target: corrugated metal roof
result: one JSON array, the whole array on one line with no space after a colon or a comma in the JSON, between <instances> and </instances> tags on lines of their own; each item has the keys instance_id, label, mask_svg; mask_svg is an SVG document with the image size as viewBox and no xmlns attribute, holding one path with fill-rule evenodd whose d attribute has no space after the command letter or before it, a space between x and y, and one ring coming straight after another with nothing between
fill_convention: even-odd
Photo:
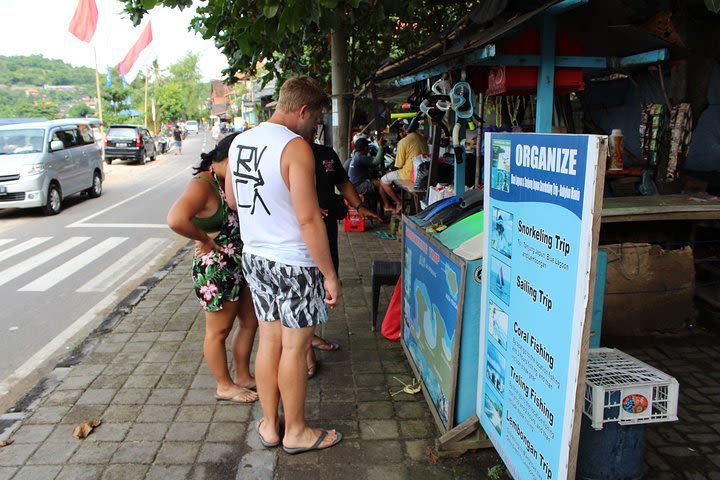
<instances>
[{"instance_id":1,"label":"corrugated metal roof","mask_svg":"<svg viewBox=\"0 0 720 480\"><path fill-rule=\"evenodd\" d=\"M398 59L386 62L379 67L374 76L375 81L381 81L425 70L441 63L460 57L512 32L542 13L549 7L561 0L551 0L544 3L539 7L524 13L515 14L510 11L511 18L504 21L499 17L493 18L494 23L484 28L481 22L487 18L478 18L475 11L458 22L453 28L450 33L440 40L436 40ZM474 10L488 7L481 5ZM505 12L506 19L509 13Z\"/></svg>"}]
</instances>

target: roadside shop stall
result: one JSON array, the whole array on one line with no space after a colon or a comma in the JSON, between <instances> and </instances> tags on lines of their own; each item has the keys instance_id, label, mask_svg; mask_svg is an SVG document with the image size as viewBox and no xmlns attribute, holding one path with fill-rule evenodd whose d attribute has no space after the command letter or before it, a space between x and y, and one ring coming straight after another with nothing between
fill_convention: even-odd
<instances>
[{"instance_id":1,"label":"roadside shop stall","mask_svg":"<svg viewBox=\"0 0 720 480\"><path fill-rule=\"evenodd\" d=\"M654 82L682 83L682 70L667 77L669 58L680 64L688 57L685 49L660 27L671 25L661 14L662 4L645 12L638 1L631 8L616 1L566 0L534 3L506 13L507 22L498 21L506 5L493 13L489 7L472 12L449 42L424 46L424 59L414 55L381 66L373 82L392 81L398 89L414 85L418 112L429 122L432 157L428 192L451 157L452 184L457 195L441 201L459 201L466 186L484 188L484 213L473 220L475 230L485 232L471 247L479 250L458 255L436 230L454 228L423 216L443 203L432 203L417 215L404 217L403 245L403 344L409 361L424 385L424 392L442 435L437 444L439 451L464 437L479 421L515 476L575 473L583 402L587 399L585 378L589 347L600 347L604 324L637 331L632 322L602 321L607 295L624 292L605 291L608 253L618 230L610 225L633 223L620 237L627 242L630 232L652 244L656 232L673 228L672 220L720 219L720 200L712 195L656 195L676 191L691 140L692 97L687 91L663 105L664 85L642 102L624 102L624 118L596 114L603 127L592 121L597 91L618 79L651 77ZM512 312L501 300L511 295L530 298L533 306L560 312L548 322L570 321L567 327L553 330L564 351L553 356L561 367L550 375L516 374L534 356L550 358L549 350L524 322L538 318L538 312ZM545 196L583 204L572 250L576 260L569 262L561 256L570 243L571 233L561 234L573 222L562 222L543 228L534 223L560 222L548 207L523 218L506 204L488 203L514 189L531 192L514 202ZM621 401L638 401L620 422L640 424L676 420L677 388L672 387L674 379L665 379L662 403L647 386L623 385ZM515 173L528 165L561 174L582 163L584 181L576 185ZM549 289L536 288L537 283L549 284L553 268L579 293L550 305ZM526 240L516 247L523 255L506 255L499 232L511 233ZM512 403L528 410L498 431L498 422L503 423L502 406ZM515 262L533 262L532 269L544 264L533 282L517 274ZM552 466L536 460L538 443L552 443ZM478 159L475 178L469 178L463 161L470 152ZM647 19L647 24L615 28L611 25L631 16ZM475 413L468 413L466 397L473 388L478 394ZM547 397L529 397L543 389L541 382L556 384ZM620 196L627 177L635 180L631 196ZM475 109L469 118L460 106L468 98ZM601 136L556 135L591 131ZM594 428L598 428L597 412L603 405L595 405ZM547 429L548 413L558 422ZM640 146L629 149L627 137ZM527 429L539 435L528 441ZM460 279L456 290L450 278ZM499 349L515 349L502 356ZM592 359L604 353L593 350ZM471 380L470 370L480 374Z\"/></svg>"}]
</instances>

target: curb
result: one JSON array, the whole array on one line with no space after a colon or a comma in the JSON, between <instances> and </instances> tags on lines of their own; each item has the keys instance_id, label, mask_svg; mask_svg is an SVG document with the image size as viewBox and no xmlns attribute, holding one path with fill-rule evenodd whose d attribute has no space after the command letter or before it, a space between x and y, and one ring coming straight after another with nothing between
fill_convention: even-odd
<instances>
[{"instance_id":1,"label":"curb","mask_svg":"<svg viewBox=\"0 0 720 480\"><path fill-rule=\"evenodd\" d=\"M111 332L122 320L144 297L151 289L171 272L182 260L192 247L192 242L188 242L185 246L181 247L160 269L148 277L116 305L100 324L71 352L56 364L52 371L38 382L10 408L0 416L0 441L7 440L21 424L39 405L42 399L58 385L69 372L71 368L92 352L101 341L103 336Z\"/></svg>"}]
</instances>

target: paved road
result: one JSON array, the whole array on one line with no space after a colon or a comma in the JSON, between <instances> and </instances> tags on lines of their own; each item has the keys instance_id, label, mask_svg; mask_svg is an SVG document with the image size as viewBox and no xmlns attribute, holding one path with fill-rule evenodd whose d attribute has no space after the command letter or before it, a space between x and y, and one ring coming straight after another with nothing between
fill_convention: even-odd
<instances>
[{"instance_id":1,"label":"paved road","mask_svg":"<svg viewBox=\"0 0 720 480\"><path fill-rule=\"evenodd\" d=\"M206 133L188 136L181 155L167 154L143 166L120 161L105 166L106 176L103 195L98 199L76 196L66 199L61 214L48 218L34 210L0 210L0 359L0 412L8 407L107 315L120 300L174 254L187 241L171 231L164 223L169 207L182 191L201 152L209 150L211 141Z\"/></svg>"}]
</instances>

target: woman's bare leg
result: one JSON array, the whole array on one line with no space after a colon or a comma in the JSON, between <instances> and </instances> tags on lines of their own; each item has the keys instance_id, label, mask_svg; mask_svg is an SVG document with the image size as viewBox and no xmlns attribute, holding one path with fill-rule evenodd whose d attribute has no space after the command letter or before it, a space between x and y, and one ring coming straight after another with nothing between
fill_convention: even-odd
<instances>
[{"instance_id":1,"label":"woman's bare leg","mask_svg":"<svg viewBox=\"0 0 720 480\"><path fill-rule=\"evenodd\" d=\"M255 386L255 380L250 371L250 358L256 333L258 326L258 322L254 308L249 288L245 286L241 292L241 296L239 302L238 314L239 324L232 338L232 350L234 366L234 383L242 387Z\"/></svg>"},{"instance_id":2,"label":"woman's bare leg","mask_svg":"<svg viewBox=\"0 0 720 480\"><path fill-rule=\"evenodd\" d=\"M238 391L238 387L231 378L228 368L226 350L226 340L233 326L234 320L237 316L239 303L224 301L222 309L216 312L205 312L206 327L203 348L205 359L217 383L216 395L226 397ZM253 394L241 394L233 397L240 397L244 401L254 401Z\"/></svg>"}]
</instances>

